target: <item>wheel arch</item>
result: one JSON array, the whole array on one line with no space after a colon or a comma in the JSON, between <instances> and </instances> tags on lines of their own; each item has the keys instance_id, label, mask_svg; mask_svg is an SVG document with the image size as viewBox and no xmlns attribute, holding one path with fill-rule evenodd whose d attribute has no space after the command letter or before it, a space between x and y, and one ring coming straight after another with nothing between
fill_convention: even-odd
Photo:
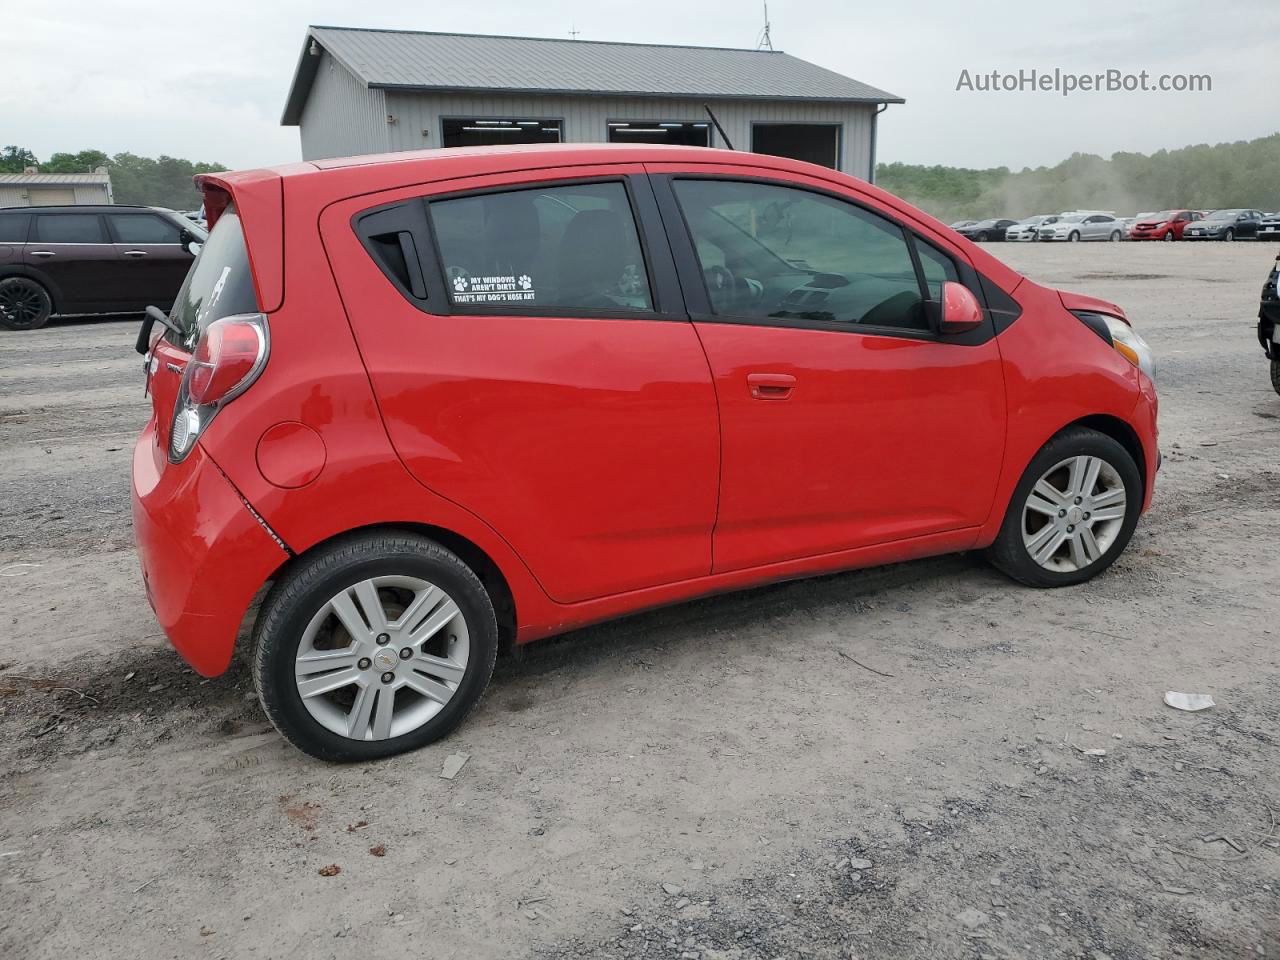
<instances>
[{"instance_id":1,"label":"wheel arch","mask_svg":"<svg viewBox=\"0 0 1280 960\"><path fill-rule=\"evenodd\" d=\"M49 297L52 305L51 315L58 315L61 309L62 297L60 289L42 273L23 264L8 264L0 268L0 280L16 277L24 278L36 283L41 286Z\"/></svg>"},{"instance_id":2,"label":"wheel arch","mask_svg":"<svg viewBox=\"0 0 1280 960\"><path fill-rule=\"evenodd\" d=\"M1139 472L1145 493L1149 483L1147 472L1147 462L1142 442L1135 429L1123 419L1107 414L1094 414L1081 418L1066 425L1054 434L1054 437L1069 429L1076 427L1083 427L1091 429L1110 437L1122 445L1134 460Z\"/></svg>"},{"instance_id":3,"label":"wheel arch","mask_svg":"<svg viewBox=\"0 0 1280 960\"><path fill-rule=\"evenodd\" d=\"M490 595L497 620L500 651L515 647L517 620L515 599L507 577L499 566L485 550L468 538L444 527L414 522L383 522L360 526L337 533L310 545L300 553L292 554L272 573L264 587L276 583L302 560L340 540L371 533L384 532L415 533L432 540L455 554L477 577ZM258 602L267 593L265 588L246 612L246 619L256 619Z\"/></svg>"}]
</instances>

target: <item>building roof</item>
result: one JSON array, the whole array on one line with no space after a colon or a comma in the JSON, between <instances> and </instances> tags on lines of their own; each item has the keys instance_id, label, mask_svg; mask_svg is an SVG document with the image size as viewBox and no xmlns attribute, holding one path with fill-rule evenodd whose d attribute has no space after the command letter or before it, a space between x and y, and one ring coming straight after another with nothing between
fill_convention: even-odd
<instances>
[{"instance_id":1,"label":"building roof","mask_svg":"<svg viewBox=\"0 0 1280 960\"><path fill-rule=\"evenodd\" d=\"M321 58L310 53L313 40L368 88L413 91L516 91L542 94L689 97L880 103L903 103L900 97L779 51L365 29L309 26L282 118L283 125L298 125Z\"/></svg>"},{"instance_id":2,"label":"building roof","mask_svg":"<svg viewBox=\"0 0 1280 960\"><path fill-rule=\"evenodd\" d=\"M78 173L74 174L42 173L31 174L23 173L0 173L0 185L41 186L88 185L98 184L110 186L110 176L106 173Z\"/></svg>"}]
</instances>

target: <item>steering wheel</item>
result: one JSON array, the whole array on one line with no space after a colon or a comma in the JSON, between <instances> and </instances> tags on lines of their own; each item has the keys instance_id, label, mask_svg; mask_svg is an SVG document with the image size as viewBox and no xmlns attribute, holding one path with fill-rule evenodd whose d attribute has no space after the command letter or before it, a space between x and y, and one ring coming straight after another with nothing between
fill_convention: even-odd
<instances>
[{"instance_id":1,"label":"steering wheel","mask_svg":"<svg viewBox=\"0 0 1280 960\"><path fill-rule=\"evenodd\" d=\"M755 305L763 296L763 285L757 281L740 277L723 265L713 265L704 269L704 277L708 293L713 306L717 312L723 313Z\"/></svg>"}]
</instances>

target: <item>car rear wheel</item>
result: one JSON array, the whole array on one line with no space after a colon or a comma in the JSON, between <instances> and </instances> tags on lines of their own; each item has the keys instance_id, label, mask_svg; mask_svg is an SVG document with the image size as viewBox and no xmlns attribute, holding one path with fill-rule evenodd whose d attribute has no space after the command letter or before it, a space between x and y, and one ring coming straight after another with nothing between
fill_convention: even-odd
<instances>
[{"instance_id":1,"label":"car rear wheel","mask_svg":"<svg viewBox=\"0 0 1280 960\"><path fill-rule=\"evenodd\" d=\"M1075 427L1060 434L1043 447L1028 466L1011 499L1002 528L988 554L994 565L1016 580L1037 587L1060 587L1085 582L1107 568L1125 548L1137 523L1143 496L1141 475L1130 453L1117 440L1093 430Z\"/></svg>"},{"instance_id":2,"label":"car rear wheel","mask_svg":"<svg viewBox=\"0 0 1280 960\"><path fill-rule=\"evenodd\" d=\"M1120 231L1113 231L1110 236L1110 242L1117 242L1122 239L1122 235Z\"/></svg>"},{"instance_id":3,"label":"car rear wheel","mask_svg":"<svg viewBox=\"0 0 1280 960\"><path fill-rule=\"evenodd\" d=\"M43 327L52 313L53 304L48 292L37 282L26 277L10 277L0 280L0 327L12 330L31 330Z\"/></svg>"},{"instance_id":4,"label":"car rear wheel","mask_svg":"<svg viewBox=\"0 0 1280 960\"><path fill-rule=\"evenodd\" d=\"M1069 242L1076 242L1080 241L1081 237L1079 232L1073 231L1068 236Z\"/></svg>"},{"instance_id":5,"label":"car rear wheel","mask_svg":"<svg viewBox=\"0 0 1280 960\"><path fill-rule=\"evenodd\" d=\"M265 711L278 730L299 749L322 760L343 761L374 759L418 748L451 733L480 700L492 674L497 652L497 626L492 602L478 578L457 556L429 539L409 533L383 532L347 537L304 558L274 588L263 605L255 628L254 683Z\"/></svg>"}]
</instances>

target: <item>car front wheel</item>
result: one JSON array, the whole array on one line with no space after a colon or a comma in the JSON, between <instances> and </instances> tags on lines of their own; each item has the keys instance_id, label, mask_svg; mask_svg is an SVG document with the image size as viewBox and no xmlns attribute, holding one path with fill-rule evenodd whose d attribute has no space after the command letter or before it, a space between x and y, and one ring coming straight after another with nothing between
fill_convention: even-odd
<instances>
[{"instance_id":1,"label":"car front wheel","mask_svg":"<svg viewBox=\"0 0 1280 960\"><path fill-rule=\"evenodd\" d=\"M492 675L497 649L497 625L491 600L474 572L455 555L429 539L411 533L377 532L342 539L305 557L273 588L262 608L255 628L254 683L265 712L279 731L299 749L324 761L371 760L418 748L451 733L479 701Z\"/></svg>"},{"instance_id":2,"label":"car front wheel","mask_svg":"<svg viewBox=\"0 0 1280 960\"><path fill-rule=\"evenodd\" d=\"M48 292L39 283L26 277L11 277L0 280L0 327L12 330L33 330L42 327L52 314L53 304Z\"/></svg>"},{"instance_id":3,"label":"car front wheel","mask_svg":"<svg viewBox=\"0 0 1280 960\"><path fill-rule=\"evenodd\" d=\"M1234 241L1235 235L1234 230L1229 228L1225 232L1223 236L1223 240L1229 242Z\"/></svg>"},{"instance_id":4,"label":"car front wheel","mask_svg":"<svg viewBox=\"0 0 1280 960\"><path fill-rule=\"evenodd\" d=\"M1175 240L1175 237L1173 231L1166 231L1162 238L1165 241L1171 241Z\"/></svg>"},{"instance_id":5,"label":"car front wheel","mask_svg":"<svg viewBox=\"0 0 1280 960\"><path fill-rule=\"evenodd\" d=\"M1060 587L1085 582L1107 568L1123 550L1133 533L1141 508L1143 490L1140 472L1130 453L1117 440L1091 429L1072 428L1056 436L1039 451L1027 468L1012 497L999 535L987 553L994 565L1018 581L1036 587Z\"/></svg>"},{"instance_id":6,"label":"car front wheel","mask_svg":"<svg viewBox=\"0 0 1280 960\"><path fill-rule=\"evenodd\" d=\"M1079 232L1074 231L1070 233L1068 238L1069 242L1078 242L1081 238Z\"/></svg>"}]
</instances>

